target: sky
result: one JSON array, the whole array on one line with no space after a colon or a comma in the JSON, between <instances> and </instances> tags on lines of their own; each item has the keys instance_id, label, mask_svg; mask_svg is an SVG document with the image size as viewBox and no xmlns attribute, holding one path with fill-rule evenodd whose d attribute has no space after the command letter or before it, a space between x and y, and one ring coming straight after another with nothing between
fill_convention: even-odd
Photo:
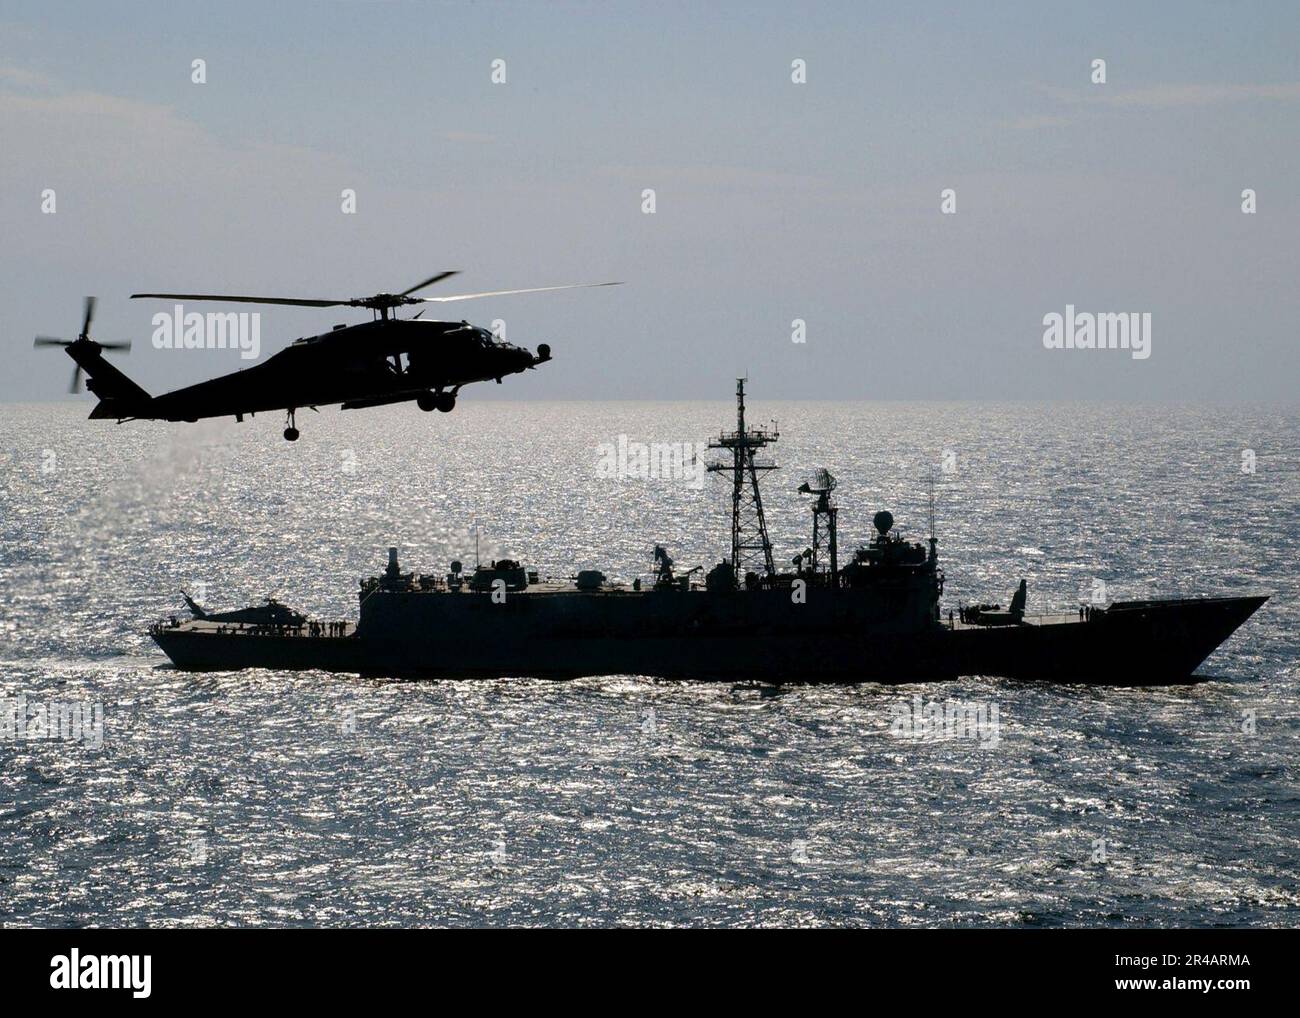
<instances>
[{"instance_id":1,"label":"sky","mask_svg":"<svg viewBox=\"0 0 1300 1018\"><path fill-rule=\"evenodd\" d=\"M32 350L34 334L75 336L85 293L100 297L95 339L135 341L118 365L153 394L249 365L233 350L158 350L149 342L160 303L127 299L135 291L225 292L342 299L406 287L444 268L463 272L430 294L621 279L623 286L433 305L431 314L505 325L512 343L551 345L555 361L503 385L467 388L462 399L726 399L742 373L765 399L1172 400L1293 403L1300 370L1300 66L1300 4L1280 3L683 4L669 3L78 3L4 0L0 5L0 314L6 352L0 400L66 398L71 363L57 350ZM1044 347L1045 315L1078 312L1151 314L1150 354ZM368 311L262 308L262 356ZM341 211L343 189L356 191L356 213ZM955 214L940 211L943 190L955 191ZM1255 191L1256 212L1242 213L1243 189ZM191 80L196 58L206 62L206 82ZM1092 82L1096 59L1105 60L1106 83ZM55 191L56 212L41 211L45 190ZM804 61L806 82L792 82L793 61Z\"/></svg>"}]
</instances>

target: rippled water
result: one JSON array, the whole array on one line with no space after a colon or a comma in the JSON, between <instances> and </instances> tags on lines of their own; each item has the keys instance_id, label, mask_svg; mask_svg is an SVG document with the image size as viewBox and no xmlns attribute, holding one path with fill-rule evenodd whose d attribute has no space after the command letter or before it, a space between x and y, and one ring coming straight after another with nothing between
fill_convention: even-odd
<instances>
[{"instance_id":1,"label":"rippled water","mask_svg":"<svg viewBox=\"0 0 1300 1018\"><path fill-rule=\"evenodd\" d=\"M148 621L179 608L177 587L199 586L213 607L232 608L270 593L322 617L355 617L356 579L380 570L388 544L401 547L404 567L439 572L453 556L472 562L476 519L485 556L517 556L558 577L588 566L625 579L649 569L652 543L666 542L680 565L715 562L727 541L721 484L599 479L596 447L603 442L702 442L735 416L730 404L515 404L466 401L450 416L400 409L299 416L303 440L284 444L277 418L188 426L86 422L86 406L0 406L0 688L6 697L103 705L103 744L0 740L0 922L45 925L585 924L824 925L1295 925L1300 916L1297 679L1300 422L1294 409L1050 405L752 404L752 420L778 415L783 431L765 493L776 548L783 561L808 544L808 511L795 486L818 465L838 476L843 544L865 538L871 513L888 506L907 533L924 536L927 465L944 461L937 517L950 600L1006 600L1021 575L1029 580L1030 608L1071 607L1102 581L1108 597L1265 591L1275 598L1206 664L1201 685L1150 690L1061 687L981 679L925 687L771 687L660 682L628 676L560 683L533 681L386 683L319 673L182 674L169 668L143 632ZM894 711L915 697L998 708L997 740L911 740L890 733ZM1242 473L1243 449L1255 450L1255 473Z\"/></svg>"}]
</instances>

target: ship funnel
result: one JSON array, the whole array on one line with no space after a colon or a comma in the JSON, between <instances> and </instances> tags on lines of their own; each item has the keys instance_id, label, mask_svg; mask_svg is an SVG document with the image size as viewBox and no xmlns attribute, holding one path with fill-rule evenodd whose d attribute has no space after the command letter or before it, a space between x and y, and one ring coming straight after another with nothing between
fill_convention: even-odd
<instances>
[{"instance_id":1,"label":"ship funnel","mask_svg":"<svg viewBox=\"0 0 1300 1018\"><path fill-rule=\"evenodd\" d=\"M389 547L388 552L388 561L387 570L388 574L393 575L399 574L400 570L398 559L398 551L397 547Z\"/></svg>"}]
</instances>

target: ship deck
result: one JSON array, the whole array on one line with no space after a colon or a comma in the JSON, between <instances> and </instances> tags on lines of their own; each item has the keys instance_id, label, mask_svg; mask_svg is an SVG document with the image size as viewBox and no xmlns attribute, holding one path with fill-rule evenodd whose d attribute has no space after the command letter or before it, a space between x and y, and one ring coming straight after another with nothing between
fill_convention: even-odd
<instances>
[{"instance_id":1,"label":"ship deck","mask_svg":"<svg viewBox=\"0 0 1300 1018\"><path fill-rule=\"evenodd\" d=\"M341 625L340 635L328 635L328 629L320 635L312 635L307 626L295 627L284 626L280 627L246 623L238 623L191 619L183 621L174 626L163 622L160 627L163 632L183 632L219 635L273 636L296 639L325 641L350 637L356 634L357 626L355 622L338 620Z\"/></svg>"},{"instance_id":2,"label":"ship deck","mask_svg":"<svg viewBox=\"0 0 1300 1018\"><path fill-rule=\"evenodd\" d=\"M178 625L161 624L162 631L176 631L209 635L277 636L287 638L310 640L327 640L349 638L357 634L357 623L350 621L342 622L342 631L330 636L327 630L320 635L312 635L306 625L299 627L268 627L264 625L189 619L181 621ZM1045 613L1024 616L1020 624L1030 626L1085 624L1076 611ZM557 583L531 585L525 593L532 596L575 592L573 586ZM941 623L952 631L985 630L992 628L1006 628L963 622L955 616L951 623L945 615ZM646 593L617 588L589 593L616 596L625 594Z\"/></svg>"},{"instance_id":3,"label":"ship deck","mask_svg":"<svg viewBox=\"0 0 1300 1018\"><path fill-rule=\"evenodd\" d=\"M1052 612L1033 615L1027 614L1021 619L1021 625L1037 626L1071 624L1084 624L1086 620L1080 617L1077 610L1073 612ZM986 630L992 628L1011 628L1008 626L992 626L984 624L963 622L955 616L951 624L945 614L942 622L945 627L954 631L971 630Z\"/></svg>"}]
</instances>

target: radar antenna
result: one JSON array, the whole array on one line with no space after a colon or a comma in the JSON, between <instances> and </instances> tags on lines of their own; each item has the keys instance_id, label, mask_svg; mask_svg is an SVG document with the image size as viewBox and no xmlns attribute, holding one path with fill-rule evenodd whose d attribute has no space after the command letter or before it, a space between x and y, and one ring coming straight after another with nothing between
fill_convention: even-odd
<instances>
[{"instance_id":1,"label":"radar antenna","mask_svg":"<svg viewBox=\"0 0 1300 1018\"><path fill-rule=\"evenodd\" d=\"M829 497L838 484L830 471L820 467L810 479L798 488L799 493L817 495L817 500L812 507L813 519L813 539L811 549L811 566L815 572L819 565L819 554L822 546L823 520L830 561L831 586L838 587L837 528L838 509Z\"/></svg>"}]
</instances>

